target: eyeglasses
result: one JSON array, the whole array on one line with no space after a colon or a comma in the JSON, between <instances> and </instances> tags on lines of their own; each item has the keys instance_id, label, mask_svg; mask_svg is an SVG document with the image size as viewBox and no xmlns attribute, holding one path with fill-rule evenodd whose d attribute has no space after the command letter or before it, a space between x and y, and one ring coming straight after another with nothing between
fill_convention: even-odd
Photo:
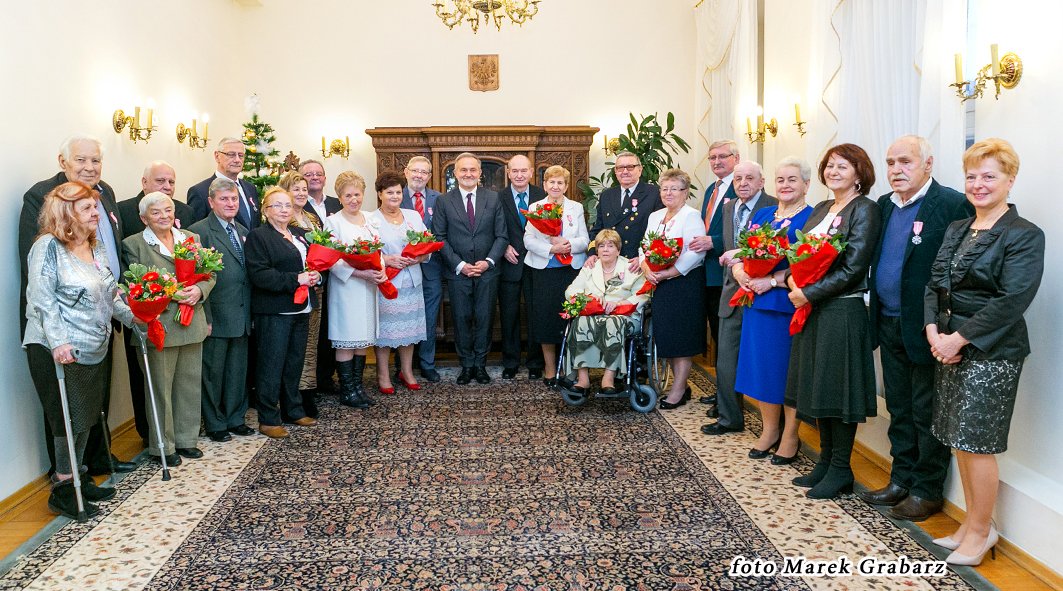
<instances>
[{"instance_id":1,"label":"eyeglasses","mask_svg":"<svg viewBox=\"0 0 1063 591\"><path fill-rule=\"evenodd\" d=\"M282 210L288 210L293 209L293 205L289 203L274 203L267 207Z\"/></svg>"},{"instance_id":2,"label":"eyeglasses","mask_svg":"<svg viewBox=\"0 0 1063 591\"><path fill-rule=\"evenodd\" d=\"M613 168L617 171L626 172L634 171L637 168L641 167L641 164L635 164L633 165L617 165Z\"/></svg>"},{"instance_id":3,"label":"eyeglasses","mask_svg":"<svg viewBox=\"0 0 1063 591\"><path fill-rule=\"evenodd\" d=\"M419 169L415 169L407 168L407 170L411 173L416 174L422 176L426 176L430 175L430 171Z\"/></svg>"},{"instance_id":4,"label":"eyeglasses","mask_svg":"<svg viewBox=\"0 0 1063 591\"><path fill-rule=\"evenodd\" d=\"M230 159L243 159L246 157L246 153L242 152L216 152Z\"/></svg>"},{"instance_id":5,"label":"eyeglasses","mask_svg":"<svg viewBox=\"0 0 1063 591\"><path fill-rule=\"evenodd\" d=\"M309 172L302 175L305 178L316 178L320 177L324 179L325 175L324 173L314 172Z\"/></svg>"},{"instance_id":6,"label":"eyeglasses","mask_svg":"<svg viewBox=\"0 0 1063 591\"><path fill-rule=\"evenodd\" d=\"M734 156L734 154L729 154L725 155L710 155L708 158L709 161L715 161L724 160L728 158L730 158Z\"/></svg>"}]
</instances>

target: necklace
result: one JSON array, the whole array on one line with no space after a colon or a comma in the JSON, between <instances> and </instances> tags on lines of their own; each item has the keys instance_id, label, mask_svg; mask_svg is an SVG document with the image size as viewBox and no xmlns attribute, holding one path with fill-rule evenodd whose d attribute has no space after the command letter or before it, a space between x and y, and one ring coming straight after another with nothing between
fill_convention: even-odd
<instances>
[{"instance_id":1,"label":"necklace","mask_svg":"<svg viewBox=\"0 0 1063 591\"><path fill-rule=\"evenodd\" d=\"M805 208L805 203L801 203L799 207L795 208L793 212L786 212L781 208L777 208L777 209L774 215L774 220L779 220L791 218Z\"/></svg>"},{"instance_id":2,"label":"necklace","mask_svg":"<svg viewBox=\"0 0 1063 591\"><path fill-rule=\"evenodd\" d=\"M614 262L612 268L607 269L603 263L602 267L603 275L607 277L608 277L614 274L616 267L616 262Z\"/></svg>"}]
</instances>

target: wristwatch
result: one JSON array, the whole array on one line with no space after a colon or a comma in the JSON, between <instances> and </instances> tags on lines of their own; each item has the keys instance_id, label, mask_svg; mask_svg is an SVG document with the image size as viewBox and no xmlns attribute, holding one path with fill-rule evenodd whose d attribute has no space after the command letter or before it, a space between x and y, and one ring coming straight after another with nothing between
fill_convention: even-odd
<instances>
[{"instance_id":1,"label":"wristwatch","mask_svg":"<svg viewBox=\"0 0 1063 591\"><path fill-rule=\"evenodd\" d=\"M774 277L774 276L770 278L770 284L772 288L774 288L778 286L778 283Z\"/></svg>"}]
</instances>

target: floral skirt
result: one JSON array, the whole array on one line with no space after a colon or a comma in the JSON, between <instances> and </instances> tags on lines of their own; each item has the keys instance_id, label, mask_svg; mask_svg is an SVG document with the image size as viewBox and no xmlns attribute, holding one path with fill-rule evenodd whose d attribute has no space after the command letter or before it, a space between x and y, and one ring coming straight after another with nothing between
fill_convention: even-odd
<instances>
[{"instance_id":1,"label":"floral skirt","mask_svg":"<svg viewBox=\"0 0 1063 591\"><path fill-rule=\"evenodd\" d=\"M1009 432L1023 360L971 360L966 358L957 365L938 365L936 372L936 394L931 432L943 444L958 450L980 454L996 454L1006 451Z\"/></svg>"},{"instance_id":2,"label":"floral skirt","mask_svg":"<svg viewBox=\"0 0 1063 591\"><path fill-rule=\"evenodd\" d=\"M313 390L317 388L317 369L318 341L320 332L321 320L321 308L311 310L309 318L309 328L304 363L299 382L299 390ZM317 288L319 298L321 294L320 288Z\"/></svg>"},{"instance_id":3,"label":"floral skirt","mask_svg":"<svg viewBox=\"0 0 1063 591\"><path fill-rule=\"evenodd\" d=\"M568 335L566 346L564 367L566 374L580 368L600 368L614 370L622 374L627 371L624 346L626 329L631 319L626 316L610 315L582 316L574 321Z\"/></svg>"},{"instance_id":4,"label":"floral skirt","mask_svg":"<svg viewBox=\"0 0 1063 591\"><path fill-rule=\"evenodd\" d=\"M375 344L379 347L398 347L416 344L426 339L426 330L425 309L422 286L412 286L406 287L399 287L397 299L389 300L380 295L378 300L379 336Z\"/></svg>"}]
</instances>

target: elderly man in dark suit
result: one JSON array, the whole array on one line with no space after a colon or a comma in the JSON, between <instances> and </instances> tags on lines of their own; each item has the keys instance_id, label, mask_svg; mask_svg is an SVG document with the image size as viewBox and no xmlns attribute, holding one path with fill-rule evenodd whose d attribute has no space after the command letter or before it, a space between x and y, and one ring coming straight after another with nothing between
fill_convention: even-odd
<instances>
[{"instance_id":1,"label":"elderly man in dark suit","mask_svg":"<svg viewBox=\"0 0 1063 591\"><path fill-rule=\"evenodd\" d=\"M243 246L248 231L234 220L241 204L236 184L228 179L214 179L208 191L208 202L212 211L206 218L192 225L189 230L199 236L203 246L217 249L223 256L223 269L215 275L216 283L205 310L210 332L203 344L202 375L202 413L206 434L213 442L231 441L230 433L243 436L253 435L254 431L243 422L249 404L246 380L248 349L248 340L251 330L250 297L251 285L247 276Z\"/></svg>"},{"instance_id":2,"label":"elderly man in dark suit","mask_svg":"<svg viewBox=\"0 0 1063 591\"><path fill-rule=\"evenodd\" d=\"M544 365L541 347L532 346L522 339L520 317L522 296L526 307L531 297L529 282L524 279L524 258L527 252L524 242L526 219L520 210L527 210L530 204L546 198L546 193L542 188L529 184L534 172L530 159L523 155L516 155L509 160L507 174L510 182L499 195L505 218L508 241L502 265L498 294L499 309L501 318L502 342L503 380L516 378L520 363L522 343L526 343L527 358L525 363L530 381L541 379Z\"/></svg>"},{"instance_id":3,"label":"elderly man in dark suit","mask_svg":"<svg viewBox=\"0 0 1063 591\"><path fill-rule=\"evenodd\" d=\"M298 167L298 171L307 181L309 196L303 210L316 214L323 224L327 217L341 210L342 206L337 198L325 195L326 177L323 164L316 160L309 159L301 162ZM316 380L319 392L335 392L336 384L333 377L336 372L334 350L328 338L328 330L318 330ZM328 272L322 272L320 306L321 317L320 326L328 327L328 308L327 304Z\"/></svg>"},{"instance_id":4,"label":"elderly man in dark suit","mask_svg":"<svg viewBox=\"0 0 1063 591\"><path fill-rule=\"evenodd\" d=\"M491 345L491 326L500 272L498 266L504 256L507 243L506 227L502 209L497 193L478 186L482 169L479 159L471 153L461 153L455 161L455 174L459 186L438 199L433 220L433 233L445 243L440 253L451 275L448 279L450 301L454 322L456 347L463 368L456 382L461 386L470 383L473 378L482 385L491 381L486 371L486 357Z\"/></svg>"},{"instance_id":5,"label":"elderly man in dark suit","mask_svg":"<svg viewBox=\"0 0 1063 591\"><path fill-rule=\"evenodd\" d=\"M935 362L924 333L924 290L930 279L931 267L950 222L973 216L973 209L963 194L941 185L932 178L933 159L929 142L920 136L904 136L895 141L886 152L887 176L893 191L878 199L884 227L874 257L869 280L871 328L880 348L886 405L890 415L889 435L892 460L890 482L882 488L861 493L863 500L876 505L891 506L890 515L898 520L924 521L943 507L943 488L950 460L950 450L930 434L935 394L934 380Z\"/></svg>"},{"instance_id":6,"label":"elderly man in dark suit","mask_svg":"<svg viewBox=\"0 0 1063 591\"><path fill-rule=\"evenodd\" d=\"M139 215L139 205L146 193L161 192L172 198L175 191L176 177L174 168L164 161L154 161L145 168L141 180L142 190L135 197L121 201L117 205L123 236L129 236L142 232L145 226ZM145 405L145 385L144 376L139 364L140 351L131 331L123 331L127 365L128 369L135 429L142 439L146 441L148 437L148 418ZM190 226L195 220L193 212L187 204L174 200L176 220L175 224L178 228Z\"/></svg>"},{"instance_id":7,"label":"elderly man in dark suit","mask_svg":"<svg viewBox=\"0 0 1063 591\"><path fill-rule=\"evenodd\" d=\"M703 434L714 435L741 431L745 428L740 394L735 391L735 387L742 322L742 307L730 307L729 302L739 287L728 267L735 261L732 250L737 248L738 233L746 227L754 212L764 207L775 206L779 201L763 192L764 180L761 167L756 161L744 161L735 166L733 170L734 185L737 198L724 204L721 215L723 226L722 242L716 246L723 251L719 262L723 269L722 289L718 305L719 325L716 372L718 391L717 395L718 421L703 426L701 430Z\"/></svg>"},{"instance_id":8,"label":"elderly man in dark suit","mask_svg":"<svg viewBox=\"0 0 1063 591\"><path fill-rule=\"evenodd\" d=\"M215 174L189 188L187 195L187 203L193 210L197 221L205 218L210 211L208 200L209 187L215 178L226 178L237 183L240 195L240 208L235 220L249 230L259 226L261 222L261 215L257 190L253 184L240 178L246 156L246 148L241 140L233 137L227 137L220 140L214 154L217 168Z\"/></svg>"},{"instance_id":9,"label":"elderly man in dark suit","mask_svg":"<svg viewBox=\"0 0 1063 591\"><path fill-rule=\"evenodd\" d=\"M426 339L417 345L417 364L424 379L430 382L438 382L441 377L435 368L436 328L442 301L442 284L445 271L443 257L435 256L421 266L426 325ZM404 167L404 175L407 181L400 207L416 211L421 216L426 228L433 228L433 217L438 201L442 194L428 187L427 183L431 176L432 168L428 158L421 156L413 156Z\"/></svg>"},{"instance_id":10,"label":"elderly man in dark suit","mask_svg":"<svg viewBox=\"0 0 1063 591\"><path fill-rule=\"evenodd\" d=\"M659 187L650 183L641 182L642 166L637 156L629 152L622 152L616 155L614 172L619 184L603 191L599 198L595 221L588 234L593 238L603 229L613 229L620 235L622 243L620 255L632 261L632 271L638 267L639 246L646 230L646 224L651 213L664 207L660 197ZM584 265L585 269L593 266L597 260L593 247L588 250L588 258Z\"/></svg>"},{"instance_id":11,"label":"elderly man in dark suit","mask_svg":"<svg viewBox=\"0 0 1063 591\"><path fill-rule=\"evenodd\" d=\"M97 228L97 240L104 245L107 255L107 264L116 280L120 280L124 266L121 261L121 242L123 235L113 189L102 180L102 149L99 140L86 136L74 136L67 139L60 148L58 159L61 172L32 186L24 195L20 219L18 240L21 278L20 301L20 340L26 330L26 288L28 281L28 254L39 232L38 219L46 195L61 184L70 181L80 181L97 190L100 195L97 205L100 221ZM110 462L114 460L116 472L135 470L136 464L119 461L107 454L103 431L104 426L98 424L91 429L84 458L92 475L111 473ZM45 437L52 473L55 468L54 441L49 424L45 420ZM102 406L105 411L109 408L109 389ZM112 354L108 349L107 357L103 362L110 368ZM121 330L121 325L116 323L115 331Z\"/></svg>"}]
</instances>

